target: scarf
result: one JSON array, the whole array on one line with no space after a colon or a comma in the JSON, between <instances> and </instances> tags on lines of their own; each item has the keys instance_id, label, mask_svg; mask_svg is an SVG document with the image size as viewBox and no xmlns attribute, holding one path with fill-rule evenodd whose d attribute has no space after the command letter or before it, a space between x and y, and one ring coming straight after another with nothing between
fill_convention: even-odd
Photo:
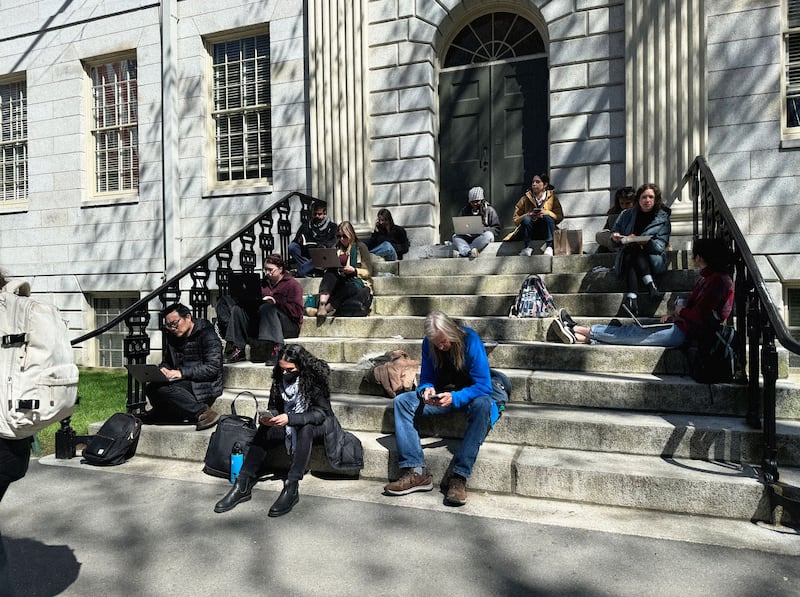
<instances>
[{"instance_id":1,"label":"scarf","mask_svg":"<svg viewBox=\"0 0 800 597\"><path fill-rule=\"evenodd\" d=\"M282 398L284 402L284 411L287 415L294 413L303 413L307 411L309 405L307 399L299 392L299 384L300 380L299 377L291 384L283 384L282 391ZM284 428L286 433L285 440L285 444L288 455L294 454L296 449L296 435L292 426L288 425Z\"/></svg>"},{"instance_id":2,"label":"scarf","mask_svg":"<svg viewBox=\"0 0 800 597\"><path fill-rule=\"evenodd\" d=\"M315 230L317 234L321 234L330 224L330 220L327 215L318 223L312 219L310 223L311 227Z\"/></svg>"}]
</instances>

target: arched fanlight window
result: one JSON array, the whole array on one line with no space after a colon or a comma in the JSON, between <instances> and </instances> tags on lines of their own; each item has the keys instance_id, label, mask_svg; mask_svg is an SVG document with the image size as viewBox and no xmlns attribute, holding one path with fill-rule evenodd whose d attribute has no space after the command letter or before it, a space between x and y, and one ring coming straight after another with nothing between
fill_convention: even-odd
<instances>
[{"instance_id":1,"label":"arched fanlight window","mask_svg":"<svg viewBox=\"0 0 800 597\"><path fill-rule=\"evenodd\" d=\"M481 16L470 23L459 32L448 49L444 63L445 68L514 58L534 54L542 54L545 50L543 39L533 24L521 16L504 12L499 12Z\"/></svg>"}]
</instances>

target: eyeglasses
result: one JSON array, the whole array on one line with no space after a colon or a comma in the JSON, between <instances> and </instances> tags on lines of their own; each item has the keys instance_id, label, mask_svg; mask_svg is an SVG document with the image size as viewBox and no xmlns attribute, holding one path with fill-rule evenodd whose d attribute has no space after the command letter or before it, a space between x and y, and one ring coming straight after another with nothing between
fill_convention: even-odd
<instances>
[{"instance_id":1,"label":"eyeglasses","mask_svg":"<svg viewBox=\"0 0 800 597\"><path fill-rule=\"evenodd\" d=\"M164 327L168 329L173 330L177 329L182 319L183 318L180 318L170 322L165 321L165 325Z\"/></svg>"}]
</instances>

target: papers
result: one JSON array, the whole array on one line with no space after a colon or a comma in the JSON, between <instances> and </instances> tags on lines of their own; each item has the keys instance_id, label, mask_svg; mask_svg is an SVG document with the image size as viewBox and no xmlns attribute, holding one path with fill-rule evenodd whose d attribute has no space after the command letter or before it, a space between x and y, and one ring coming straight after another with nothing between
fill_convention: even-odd
<instances>
[{"instance_id":1,"label":"papers","mask_svg":"<svg viewBox=\"0 0 800 597\"><path fill-rule=\"evenodd\" d=\"M620 241L623 245L631 243L635 243L646 242L651 240L652 236L648 235L642 235L644 236L622 237Z\"/></svg>"}]
</instances>

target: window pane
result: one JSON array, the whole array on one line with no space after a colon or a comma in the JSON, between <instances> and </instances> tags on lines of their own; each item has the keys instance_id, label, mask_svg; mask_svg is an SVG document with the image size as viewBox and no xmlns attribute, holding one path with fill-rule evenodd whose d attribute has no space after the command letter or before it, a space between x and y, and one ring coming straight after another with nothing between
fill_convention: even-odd
<instances>
[{"instance_id":1,"label":"window pane","mask_svg":"<svg viewBox=\"0 0 800 597\"><path fill-rule=\"evenodd\" d=\"M94 121L96 192L106 192L138 189L138 107L137 64L136 60L123 60L119 62L92 67L90 71L93 87L93 117Z\"/></svg>"},{"instance_id":2,"label":"window pane","mask_svg":"<svg viewBox=\"0 0 800 597\"><path fill-rule=\"evenodd\" d=\"M128 333L127 328L123 322L98 337L98 349L97 362L100 367L124 367L124 349L123 340ZM133 297L121 297L117 298L94 298L93 303L95 315L95 322L98 327L107 323L136 302L137 298Z\"/></svg>"},{"instance_id":3,"label":"window pane","mask_svg":"<svg viewBox=\"0 0 800 597\"><path fill-rule=\"evenodd\" d=\"M269 35L262 35L217 43L212 47L213 67L213 88L217 180L224 181L259 179L268 179L272 177L270 72Z\"/></svg>"},{"instance_id":4,"label":"window pane","mask_svg":"<svg viewBox=\"0 0 800 597\"><path fill-rule=\"evenodd\" d=\"M27 108L26 85L25 81L0 85L0 170L2 170L2 180L0 180L0 201L27 200L28 185L27 156Z\"/></svg>"}]
</instances>

